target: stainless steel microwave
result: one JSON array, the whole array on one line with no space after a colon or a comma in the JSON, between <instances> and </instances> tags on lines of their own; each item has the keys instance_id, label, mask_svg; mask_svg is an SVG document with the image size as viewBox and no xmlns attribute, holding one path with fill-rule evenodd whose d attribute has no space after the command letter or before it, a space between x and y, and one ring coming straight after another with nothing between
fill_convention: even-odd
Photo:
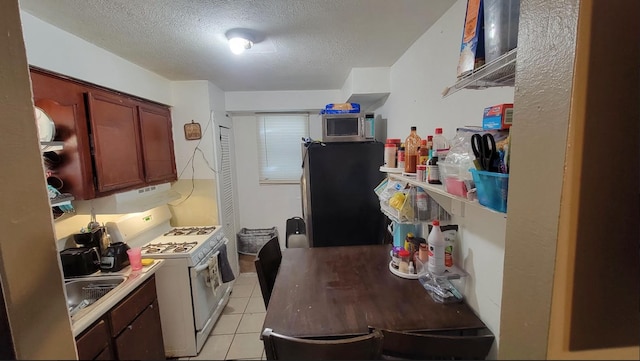
<instances>
[{"instance_id":1,"label":"stainless steel microwave","mask_svg":"<svg viewBox=\"0 0 640 361\"><path fill-rule=\"evenodd\" d=\"M347 142L370 141L375 140L375 122L373 117L369 117L362 113L345 113L341 114L322 114L322 142Z\"/></svg>"}]
</instances>

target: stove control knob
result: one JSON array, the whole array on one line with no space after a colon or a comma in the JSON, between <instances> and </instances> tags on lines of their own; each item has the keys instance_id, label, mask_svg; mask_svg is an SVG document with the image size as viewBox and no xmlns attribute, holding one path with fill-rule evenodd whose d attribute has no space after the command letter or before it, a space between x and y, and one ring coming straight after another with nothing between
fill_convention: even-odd
<instances>
[{"instance_id":1,"label":"stove control knob","mask_svg":"<svg viewBox=\"0 0 640 361\"><path fill-rule=\"evenodd\" d=\"M200 260L204 257L204 252L202 251L200 251L197 256L199 261Z\"/></svg>"}]
</instances>

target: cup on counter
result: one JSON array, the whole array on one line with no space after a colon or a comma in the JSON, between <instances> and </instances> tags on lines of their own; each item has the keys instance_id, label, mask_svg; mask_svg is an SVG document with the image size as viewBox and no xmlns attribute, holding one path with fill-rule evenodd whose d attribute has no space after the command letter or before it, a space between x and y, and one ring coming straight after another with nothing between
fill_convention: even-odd
<instances>
[{"instance_id":1,"label":"cup on counter","mask_svg":"<svg viewBox=\"0 0 640 361\"><path fill-rule=\"evenodd\" d=\"M134 247L136 248L131 248L127 250L127 253L132 270L135 271L142 269L142 265L141 248L139 247Z\"/></svg>"}]
</instances>

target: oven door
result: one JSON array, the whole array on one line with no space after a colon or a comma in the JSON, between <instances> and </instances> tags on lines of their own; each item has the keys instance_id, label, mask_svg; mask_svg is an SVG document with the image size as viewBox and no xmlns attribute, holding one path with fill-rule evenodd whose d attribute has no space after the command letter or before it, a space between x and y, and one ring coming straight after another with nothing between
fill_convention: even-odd
<instances>
[{"instance_id":1,"label":"oven door","mask_svg":"<svg viewBox=\"0 0 640 361\"><path fill-rule=\"evenodd\" d=\"M194 317L196 331L202 330L220 302L224 295L226 287L223 286L220 275L220 268L218 264L218 256L220 252L214 249L195 266L190 268L191 287Z\"/></svg>"}]
</instances>

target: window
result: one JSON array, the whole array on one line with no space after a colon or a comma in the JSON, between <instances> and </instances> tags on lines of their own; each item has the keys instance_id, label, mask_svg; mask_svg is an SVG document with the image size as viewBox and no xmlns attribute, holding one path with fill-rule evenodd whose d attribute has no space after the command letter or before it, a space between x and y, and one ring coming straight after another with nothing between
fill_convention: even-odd
<instances>
[{"instance_id":1,"label":"window","mask_svg":"<svg viewBox=\"0 0 640 361\"><path fill-rule=\"evenodd\" d=\"M259 179L260 183L299 183L302 172L302 138L308 137L309 131L309 119L308 114L264 114L257 116L258 122Z\"/></svg>"}]
</instances>

